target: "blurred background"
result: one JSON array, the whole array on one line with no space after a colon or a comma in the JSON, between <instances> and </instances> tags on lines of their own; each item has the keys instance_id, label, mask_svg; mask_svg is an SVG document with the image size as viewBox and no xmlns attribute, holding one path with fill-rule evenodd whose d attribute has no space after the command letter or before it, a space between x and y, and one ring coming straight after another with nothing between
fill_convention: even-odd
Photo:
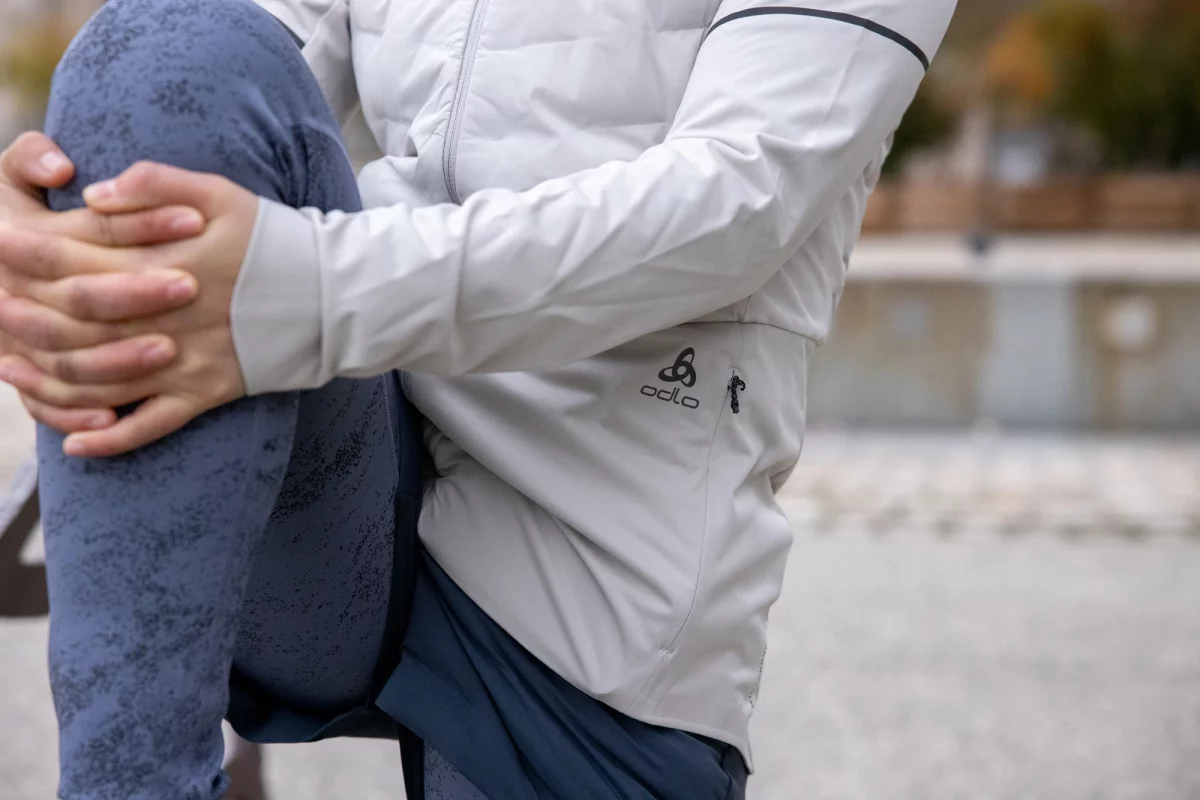
<instances>
[{"instance_id":1,"label":"blurred background","mask_svg":"<svg viewBox=\"0 0 1200 800\"><path fill-rule=\"evenodd\" d=\"M818 352L811 379L807 451L780 499L798 534L783 596L775 612L755 732L759 771L750 797L774 800L1030 800L1189 800L1200 797L1200 7L1196 0L962 0L948 40L899 132L884 180L872 199L832 339ZM44 673L45 620L0 619L0 798L51 798L55 775L53 718ZM0 0L0 145L39 123L54 64L75 29L98 4L89 0ZM399 760L391 744L339 742L269 751L269 779L278 798L399 798ZM32 432L11 393L0 391L0 486L12 479L31 449ZM371 157L370 136L357 124L346 133L357 161ZM33 564L41 557L35 538L22 556Z\"/></svg>"}]
</instances>

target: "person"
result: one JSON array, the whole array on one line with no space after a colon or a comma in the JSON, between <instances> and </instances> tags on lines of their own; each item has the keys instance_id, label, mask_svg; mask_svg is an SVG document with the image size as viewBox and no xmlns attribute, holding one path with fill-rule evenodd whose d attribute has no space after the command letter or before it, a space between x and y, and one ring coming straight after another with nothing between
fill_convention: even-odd
<instances>
[{"instance_id":1,"label":"person","mask_svg":"<svg viewBox=\"0 0 1200 800\"><path fill-rule=\"evenodd\" d=\"M831 326L850 251L894 132L948 26L955 0L505 2L491 0L111 0L77 37L56 71L45 136L26 135L4 154L0 274L0 370L37 420L51 608L50 674L60 728L61 798L215 798L222 794L220 719L253 741L307 741L334 735L393 736L404 744L408 796L475 798L742 798L771 605L779 594L791 528L773 499L802 449L807 361ZM355 179L339 137L339 123L359 104L384 155Z\"/></svg>"}]
</instances>

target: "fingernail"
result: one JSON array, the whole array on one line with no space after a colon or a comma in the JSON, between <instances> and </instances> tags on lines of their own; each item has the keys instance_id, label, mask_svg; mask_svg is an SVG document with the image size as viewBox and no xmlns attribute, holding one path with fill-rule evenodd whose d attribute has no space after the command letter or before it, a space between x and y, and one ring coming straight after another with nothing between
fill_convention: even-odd
<instances>
[{"instance_id":1,"label":"fingernail","mask_svg":"<svg viewBox=\"0 0 1200 800\"><path fill-rule=\"evenodd\" d=\"M190 275L173 280L167 287L167 295L170 300L176 302L180 302L193 299L198 292L198 284L194 277Z\"/></svg>"},{"instance_id":2,"label":"fingernail","mask_svg":"<svg viewBox=\"0 0 1200 800\"><path fill-rule=\"evenodd\" d=\"M116 186L114 181L105 181L88 186L83 193L83 197L88 204L97 203L113 199L116 194Z\"/></svg>"},{"instance_id":3,"label":"fingernail","mask_svg":"<svg viewBox=\"0 0 1200 800\"><path fill-rule=\"evenodd\" d=\"M145 367L150 368L161 366L170 360L173 354L171 346L167 343L162 341L157 341L144 348L142 360Z\"/></svg>"},{"instance_id":4,"label":"fingernail","mask_svg":"<svg viewBox=\"0 0 1200 800\"><path fill-rule=\"evenodd\" d=\"M11 383L12 379L12 368L6 363L0 363L0 381L7 383Z\"/></svg>"},{"instance_id":5,"label":"fingernail","mask_svg":"<svg viewBox=\"0 0 1200 800\"><path fill-rule=\"evenodd\" d=\"M86 448L83 442L79 439L73 436L68 436L64 443L64 453L69 456L82 456L86 455Z\"/></svg>"},{"instance_id":6,"label":"fingernail","mask_svg":"<svg viewBox=\"0 0 1200 800\"><path fill-rule=\"evenodd\" d=\"M98 429L107 427L110 423L110 420L108 416L104 414L96 414L89 417L86 421L86 426L90 429Z\"/></svg>"},{"instance_id":7,"label":"fingernail","mask_svg":"<svg viewBox=\"0 0 1200 800\"><path fill-rule=\"evenodd\" d=\"M45 173L54 173L65 167L70 167L70 161L58 152L51 151L43 155L39 160L39 164Z\"/></svg>"},{"instance_id":8,"label":"fingernail","mask_svg":"<svg viewBox=\"0 0 1200 800\"><path fill-rule=\"evenodd\" d=\"M204 218L198 211L183 211L176 215L170 224L169 228L172 233L181 234L193 234L198 232L203 229L204 223Z\"/></svg>"}]
</instances>

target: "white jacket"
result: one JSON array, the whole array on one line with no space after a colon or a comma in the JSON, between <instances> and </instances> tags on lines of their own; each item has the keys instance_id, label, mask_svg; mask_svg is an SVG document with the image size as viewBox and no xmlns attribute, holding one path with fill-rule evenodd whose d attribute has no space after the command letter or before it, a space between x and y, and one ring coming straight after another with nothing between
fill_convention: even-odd
<instances>
[{"instance_id":1,"label":"white jacket","mask_svg":"<svg viewBox=\"0 0 1200 800\"><path fill-rule=\"evenodd\" d=\"M774 498L802 450L807 360L829 330L866 201L895 130L948 26L953 0L258 0L307 42L305 54L336 111L345 117L359 103L385 157L365 168L360 181L368 212L321 214L263 202L232 310L237 352L251 393L318 387L331 379L406 370L408 396L430 422L429 445L439 476L426 495L420 533L432 554L470 597L532 653L585 692L638 719L707 735L737 745L750 761L748 725L760 682L768 611L779 593L792 533Z\"/></svg>"}]
</instances>

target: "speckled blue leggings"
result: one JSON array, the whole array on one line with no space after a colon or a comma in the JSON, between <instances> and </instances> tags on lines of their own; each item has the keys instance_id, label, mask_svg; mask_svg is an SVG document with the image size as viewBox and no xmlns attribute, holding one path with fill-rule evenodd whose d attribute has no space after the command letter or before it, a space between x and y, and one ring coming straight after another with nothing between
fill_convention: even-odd
<instances>
[{"instance_id":1,"label":"speckled blue leggings","mask_svg":"<svg viewBox=\"0 0 1200 800\"><path fill-rule=\"evenodd\" d=\"M335 382L318 391L249 398L207 414L179 433L125 457L92 461L65 458L59 435L43 427L38 442L51 604L50 675L60 728L61 797L70 800L211 800L222 795L220 722L229 704L230 665L293 707L333 714L363 699L384 637L393 562L397 398L388 379ZM56 75L46 128L80 169L75 182L47 198L56 210L81 206L81 188L144 158L226 176L258 194L290 205L354 211L361 204L337 125L287 30L247 0L113 0L97 15L73 43Z\"/></svg>"}]
</instances>

